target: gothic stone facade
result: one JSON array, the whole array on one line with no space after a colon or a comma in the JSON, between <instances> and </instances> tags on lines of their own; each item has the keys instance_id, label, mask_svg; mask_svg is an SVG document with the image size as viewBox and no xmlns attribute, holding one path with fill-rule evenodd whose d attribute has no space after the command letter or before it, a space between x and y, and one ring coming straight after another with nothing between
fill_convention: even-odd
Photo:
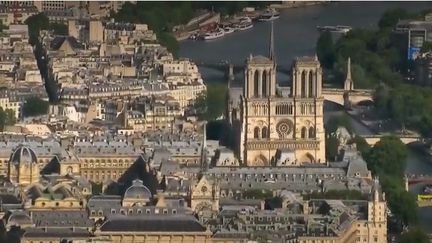
<instances>
[{"instance_id":1,"label":"gothic stone facade","mask_svg":"<svg viewBox=\"0 0 432 243\"><path fill-rule=\"evenodd\" d=\"M276 79L276 65L273 59L262 56L251 57L247 61L245 73L243 92L240 98L239 107L231 107L231 100L228 105L228 118L232 120L228 122L233 125L233 134L237 134L237 153L241 160L248 166L268 166L275 165L277 160L284 154L285 161L276 164L288 166L299 165L306 162L313 163L325 163L325 137L323 121L322 69L316 57L306 57L298 58L294 61L292 69L292 86L289 90L278 87ZM233 108L238 115L232 116Z\"/></svg>"}]
</instances>

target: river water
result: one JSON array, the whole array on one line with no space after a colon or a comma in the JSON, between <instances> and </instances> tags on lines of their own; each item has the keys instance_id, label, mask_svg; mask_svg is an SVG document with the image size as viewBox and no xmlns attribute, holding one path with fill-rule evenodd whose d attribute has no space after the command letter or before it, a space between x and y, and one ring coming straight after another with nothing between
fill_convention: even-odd
<instances>
[{"instance_id":1,"label":"river water","mask_svg":"<svg viewBox=\"0 0 432 243\"><path fill-rule=\"evenodd\" d=\"M290 65L296 56L314 55L316 42L319 35L316 25L347 25L360 28L377 28L378 20L387 9L396 8L402 8L408 11L419 11L425 9L432 9L432 2L341 2L325 5L310 6L303 8L289 9L282 11L280 19L274 21L274 38L277 64L284 66ZM180 45L179 56L189 58L197 62L216 63L223 61L228 61L234 64L241 64L251 54L255 55L259 54L268 55L268 50L270 23L256 23L252 29L246 31L234 33L212 41L183 41ZM410 148L407 160L407 173L426 174L432 174L432 162L429 157ZM422 226L428 231L432 233L432 207L428 208L421 208L418 212ZM224 79L224 73L219 70L207 68L199 68L206 81ZM372 132L367 128L353 119L353 126L357 133L367 135ZM325 119L343 112L330 105L325 105ZM289 78L283 73L278 73L278 82L283 83ZM415 186L409 190L416 194L421 190L421 186Z\"/></svg>"}]
</instances>

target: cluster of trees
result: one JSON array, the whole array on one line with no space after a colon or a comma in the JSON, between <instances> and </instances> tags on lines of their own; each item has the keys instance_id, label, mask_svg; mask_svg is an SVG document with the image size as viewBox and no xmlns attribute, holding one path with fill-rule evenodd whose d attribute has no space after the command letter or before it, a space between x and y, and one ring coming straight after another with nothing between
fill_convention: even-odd
<instances>
[{"instance_id":1,"label":"cluster of trees","mask_svg":"<svg viewBox=\"0 0 432 243\"><path fill-rule=\"evenodd\" d=\"M381 185L383 190L386 194L386 198L389 204L389 206L397 221L405 225L411 225L416 224L418 220L417 215L417 204L414 196L405 190L405 185L403 180L406 167L407 150L406 145L401 142L399 138L392 136L387 136L382 138L379 142L363 154L369 168L373 174L379 176Z\"/></svg>"},{"instance_id":2,"label":"cluster of trees","mask_svg":"<svg viewBox=\"0 0 432 243\"><path fill-rule=\"evenodd\" d=\"M399 243L410 243L414 242L419 243L425 243L430 242L428 235L422 230L418 228L414 228L402 234L401 239L400 237Z\"/></svg>"},{"instance_id":3,"label":"cluster of trees","mask_svg":"<svg viewBox=\"0 0 432 243\"><path fill-rule=\"evenodd\" d=\"M156 34L159 42L175 55L179 48L178 42L176 40L170 33L173 27L180 24L184 24L192 18L194 13L192 6L192 2L150 2L141 1L134 3L126 2L117 13L111 13L111 17L120 22L141 23L147 24Z\"/></svg>"},{"instance_id":4,"label":"cluster of trees","mask_svg":"<svg viewBox=\"0 0 432 243\"><path fill-rule=\"evenodd\" d=\"M44 13L40 13L35 15L31 16L25 20L25 24L29 25L28 26L29 32L29 43L35 46L38 42L38 38L40 30L53 30L55 34L62 35L67 35L68 33L68 28L65 24L57 23L49 23L49 19Z\"/></svg>"},{"instance_id":5,"label":"cluster of trees","mask_svg":"<svg viewBox=\"0 0 432 243\"><path fill-rule=\"evenodd\" d=\"M387 87L383 86L378 87L374 96L376 111L384 117L388 117L399 123L403 128L405 127L416 130L426 137L430 137L432 134L432 95L431 97L432 88L428 87L422 87L415 85L405 84L401 84L391 89Z\"/></svg>"},{"instance_id":6,"label":"cluster of trees","mask_svg":"<svg viewBox=\"0 0 432 243\"><path fill-rule=\"evenodd\" d=\"M4 127L8 125L14 125L16 122L15 112L14 111L10 109L7 109L3 110L0 106L0 131L3 131Z\"/></svg>"},{"instance_id":7,"label":"cluster of trees","mask_svg":"<svg viewBox=\"0 0 432 243\"><path fill-rule=\"evenodd\" d=\"M414 14L402 9L394 9L386 12L379 21L377 30L365 29L354 29L337 40L333 40L332 34L328 32L322 33L317 42L317 55L329 74L329 81L341 85L346 75L346 62L349 56L352 61L352 73L356 88L369 88L376 89L374 98L376 111L383 118L392 118L402 126L417 130L425 136L430 136L432 129L432 110L430 92L430 88L420 88L414 85L404 83L404 76L412 65L407 59L406 52L407 44L403 38L391 32L400 19L418 19L423 17L427 10ZM432 44L425 43L423 50L432 50Z\"/></svg>"},{"instance_id":8,"label":"cluster of trees","mask_svg":"<svg viewBox=\"0 0 432 243\"><path fill-rule=\"evenodd\" d=\"M366 162L368 167L374 175L379 177L382 188L386 195L389 206L397 221L404 225L411 225L417 223L417 204L414 196L405 191L405 187L403 179L406 166L407 150L406 145L401 142L399 138L392 136L383 137L379 142L372 147L360 136L355 136L348 116L345 113L344 115L336 116L329 119L326 124L326 151L329 159L334 159L338 152L339 142L334 133L339 127L345 127L354 137L347 143L354 143L362 155ZM361 194L349 193L329 192L328 196L319 194L309 196L312 198L319 197L340 197L344 198L345 195L351 197L361 197Z\"/></svg>"},{"instance_id":9,"label":"cluster of trees","mask_svg":"<svg viewBox=\"0 0 432 243\"><path fill-rule=\"evenodd\" d=\"M225 109L225 101L227 94L228 89L225 83L211 82L207 84L207 91L200 94L197 98L195 102L194 107L199 115L199 119L203 120L211 121L215 120L222 115Z\"/></svg>"},{"instance_id":10,"label":"cluster of trees","mask_svg":"<svg viewBox=\"0 0 432 243\"><path fill-rule=\"evenodd\" d=\"M23 113L24 117L28 117L33 116L43 115L48 113L49 106L49 102L47 101L45 101L37 97L33 97L26 99L26 100L23 107Z\"/></svg>"}]
</instances>

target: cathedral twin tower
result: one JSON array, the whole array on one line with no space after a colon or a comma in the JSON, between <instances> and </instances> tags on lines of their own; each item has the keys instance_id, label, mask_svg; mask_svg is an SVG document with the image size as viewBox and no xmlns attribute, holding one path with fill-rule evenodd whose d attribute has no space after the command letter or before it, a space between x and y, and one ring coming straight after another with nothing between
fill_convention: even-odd
<instances>
[{"instance_id":1,"label":"cathedral twin tower","mask_svg":"<svg viewBox=\"0 0 432 243\"><path fill-rule=\"evenodd\" d=\"M249 166L293 166L308 163L325 163L325 139L323 123L322 70L317 57L302 57L295 60L292 67L292 87L278 87L276 77L276 65L273 48L273 25L272 23L269 57L259 56L251 56L247 59L243 91L240 97L232 97L239 93L232 94L231 86L227 115L228 122L231 126L232 133L235 137L235 147L237 155L242 162Z\"/></svg>"}]
</instances>

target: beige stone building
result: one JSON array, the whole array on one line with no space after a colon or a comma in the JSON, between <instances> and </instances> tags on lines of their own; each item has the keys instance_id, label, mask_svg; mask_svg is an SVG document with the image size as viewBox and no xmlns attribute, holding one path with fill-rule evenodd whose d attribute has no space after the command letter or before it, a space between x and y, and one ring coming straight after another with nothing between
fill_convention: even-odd
<instances>
[{"instance_id":1,"label":"beige stone building","mask_svg":"<svg viewBox=\"0 0 432 243\"><path fill-rule=\"evenodd\" d=\"M233 129L236 139L238 155L243 162L249 166L269 166L274 164L276 157L282 153L289 154L291 159L285 162L284 166L299 165L306 162L313 163L325 163L325 138L323 118L322 71L317 57L303 57L295 59L292 69L292 87L278 87L276 77L276 65L271 46L270 57L258 56L248 58L246 63L244 85L242 93L236 93L241 97L235 97L231 92L228 104L227 118Z\"/></svg>"}]
</instances>

